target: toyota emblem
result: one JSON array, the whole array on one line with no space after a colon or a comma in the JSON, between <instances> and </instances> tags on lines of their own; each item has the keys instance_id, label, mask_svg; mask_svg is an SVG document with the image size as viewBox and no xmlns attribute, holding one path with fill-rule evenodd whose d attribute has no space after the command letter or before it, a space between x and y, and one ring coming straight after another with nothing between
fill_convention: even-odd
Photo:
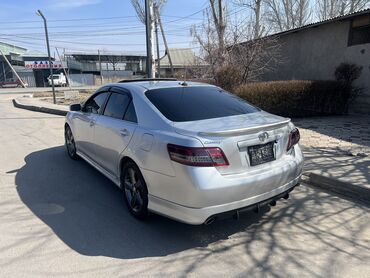
<instances>
[{"instance_id":1,"label":"toyota emblem","mask_svg":"<svg viewBox=\"0 0 370 278\"><path fill-rule=\"evenodd\" d=\"M266 141L269 137L269 136L267 132L262 132L264 133L261 133L258 137L261 142L262 142Z\"/></svg>"}]
</instances>

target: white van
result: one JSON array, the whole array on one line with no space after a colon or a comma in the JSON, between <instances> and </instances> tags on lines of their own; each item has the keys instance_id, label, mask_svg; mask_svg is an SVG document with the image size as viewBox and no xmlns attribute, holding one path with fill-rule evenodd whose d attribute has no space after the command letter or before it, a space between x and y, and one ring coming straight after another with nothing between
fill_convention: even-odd
<instances>
[{"instance_id":1,"label":"white van","mask_svg":"<svg viewBox=\"0 0 370 278\"><path fill-rule=\"evenodd\" d=\"M58 73L60 74L53 74L54 87L55 86L66 86L67 84L66 76L62 73ZM48 85L51 86L52 86L52 82L51 77L50 75L47 79L48 79Z\"/></svg>"}]
</instances>

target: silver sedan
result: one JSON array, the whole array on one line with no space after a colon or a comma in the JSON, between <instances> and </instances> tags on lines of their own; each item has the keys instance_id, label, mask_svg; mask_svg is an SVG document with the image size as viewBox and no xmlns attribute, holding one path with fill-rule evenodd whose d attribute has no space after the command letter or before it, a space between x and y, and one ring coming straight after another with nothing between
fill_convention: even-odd
<instances>
[{"instance_id":1,"label":"silver sedan","mask_svg":"<svg viewBox=\"0 0 370 278\"><path fill-rule=\"evenodd\" d=\"M303 156L298 143L300 136L298 130L289 119L267 113L239 98L215 86L199 83L164 80L144 80L109 84L99 89L83 104L70 105L71 111L66 115L65 136L67 151L72 159L82 158L111 180L123 190L124 198L131 213L138 218L142 219L148 216L149 210L189 224L211 223L214 219L230 214L238 216L240 211L252 209L258 210L261 205L267 204L274 205L277 199L289 197L289 193L299 182L303 166Z\"/></svg>"}]
</instances>

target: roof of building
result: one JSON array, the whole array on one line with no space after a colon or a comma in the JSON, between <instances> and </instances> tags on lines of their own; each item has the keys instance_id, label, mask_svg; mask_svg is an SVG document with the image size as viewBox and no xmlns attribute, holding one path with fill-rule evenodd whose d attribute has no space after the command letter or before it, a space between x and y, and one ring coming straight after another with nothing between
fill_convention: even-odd
<instances>
[{"instance_id":1,"label":"roof of building","mask_svg":"<svg viewBox=\"0 0 370 278\"><path fill-rule=\"evenodd\" d=\"M145 55L137 54L132 54L121 52L116 52L100 51L100 53L96 52L82 52L84 53L78 52L72 52L64 53L68 56L72 56L76 59L78 60L91 61L98 61L99 59L99 55L102 61L104 61L112 59L117 59L116 62L118 62L128 60L136 60L145 59L146 57Z\"/></svg>"},{"instance_id":2,"label":"roof of building","mask_svg":"<svg viewBox=\"0 0 370 278\"><path fill-rule=\"evenodd\" d=\"M23 54L21 55L24 57L48 57L48 55L40 51L36 50L28 50Z\"/></svg>"},{"instance_id":3,"label":"roof of building","mask_svg":"<svg viewBox=\"0 0 370 278\"><path fill-rule=\"evenodd\" d=\"M21 49L25 51L27 50L26 48L18 46L13 44L2 42L0 42L0 45L6 46L8 47Z\"/></svg>"},{"instance_id":4,"label":"roof of building","mask_svg":"<svg viewBox=\"0 0 370 278\"><path fill-rule=\"evenodd\" d=\"M178 68L180 67L181 68L185 66L200 65L206 65L206 64L203 60L196 56L194 54L191 48L171 48L169 50L173 66ZM162 67L170 67L170 65L167 53L160 59L161 68Z\"/></svg>"},{"instance_id":5,"label":"roof of building","mask_svg":"<svg viewBox=\"0 0 370 278\"><path fill-rule=\"evenodd\" d=\"M320 21L312 23L299 27L291 29L277 33L270 35L273 36L277 36L284 35L301 31L310 28L314 28L322 25L345 20L350 19L357 16L370 14L370 8L368 8L355 12L349 13L347 14L334 17Z\"/></svg>"}]
</instances>

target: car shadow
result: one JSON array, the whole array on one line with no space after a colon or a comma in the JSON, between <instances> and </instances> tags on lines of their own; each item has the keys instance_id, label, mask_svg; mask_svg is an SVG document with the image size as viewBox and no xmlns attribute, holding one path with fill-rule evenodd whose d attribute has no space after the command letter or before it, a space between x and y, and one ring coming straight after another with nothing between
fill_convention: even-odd
<instances>
[{"instance_id":1,"label":"car shadow","mask_svg":"<svg viewBox=\"0 0 370 278\"><path fill-rule=\"evenodd\" d=\"M264 213L256 214L250 211L242 215L238 222L232 219L220 220L208 226L203 225L199 226L186 225L154 214L146 221L139 221L131 216L128 211L121 191L109 180L82 160L72 161L67 155L63 146L59 146L34 152L25 157L25 165L17 171L15 180L20 198L36 216L52 229L55 234L67 245L78 253L89 256L104 256L116 258L137 258L157 256L164 256L193 248L204 247L211 243L224 239L260 221Z\"/></svg>"}]
</instances>

